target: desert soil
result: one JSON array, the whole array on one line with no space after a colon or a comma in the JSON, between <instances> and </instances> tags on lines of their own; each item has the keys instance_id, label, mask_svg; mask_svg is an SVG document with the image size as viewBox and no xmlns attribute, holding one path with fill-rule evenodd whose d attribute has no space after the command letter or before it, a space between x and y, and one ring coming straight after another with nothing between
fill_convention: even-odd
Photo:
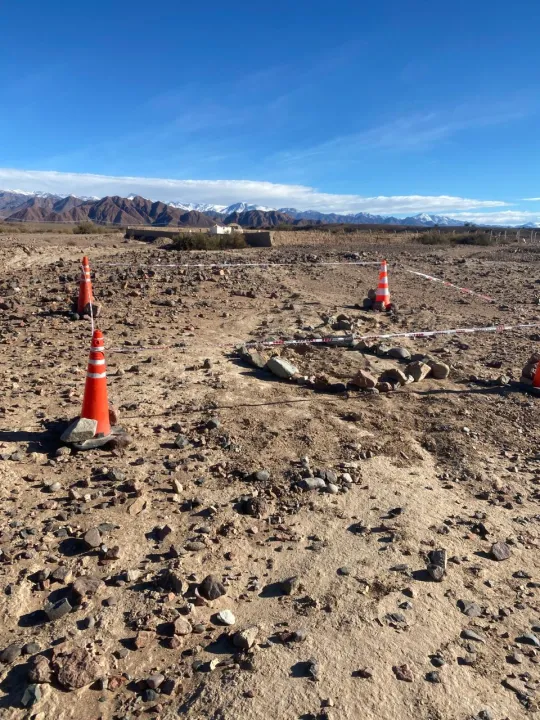
<instances>
[{"instance_id":1,"label":"desert soil","mask_svg":"<svg viewBox=\"0 0 540 720\"><path fill-rule=\"evenodd\" d=\"M539 322L540 256L532 246L448 249L358 237L337 244L303 247L297 235L290 247L210 253L180 253L114 237L20 236L0 238L0 333L3 387L0 404L1 531L0 718L47 720L171 719L276 720L496 720L540 717L540 617L539 600L540 400L512 383L540 340L540 330L400 340L389 344L438 358L451 367L450 378L409 384L389 393L321 392L254 368L237 357L235 345L267 337L346 333L331 328L342 313L360 334ZM70 317L83 253L89 256L107 351L109 397L133 443L129 447L77 452L61 444L59 434L80 411L91 332L90 320ZM346 348L303 346L278 350L304 374L345 384L360 368L372 372L401 365L396 360ZM377 283L377 265L321 266L322 262L378 259L387 256L394 314L378 314L355 307ZM286 262L289 266L228 269L144 267L161 263ZM494 297L493 304L407 273L405 267L425 272ZM449 565L440 583L426 571L430 551L446 549ZM70 612L50 621L47 603L68 599ZM201 583L210 574L218 598L209 600ZM319 489L307 489L309 475L326 478ZM235 625L222 625L216 615L228 609ZM491 546L502 542L504 560L495 560Z\"/></svg>"}]
</instances>

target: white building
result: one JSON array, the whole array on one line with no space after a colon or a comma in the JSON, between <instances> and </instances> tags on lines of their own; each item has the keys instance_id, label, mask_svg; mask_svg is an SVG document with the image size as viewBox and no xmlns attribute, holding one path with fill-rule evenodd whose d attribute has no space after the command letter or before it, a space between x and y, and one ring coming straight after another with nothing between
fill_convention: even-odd
<instances>
[{"instance_id":1,"label":"white building","mask_svg":"<svg viewBox=\"0 0 540 720\"><path fill-rule=\"evenodd\" d=\"M209 233L212 234L231 234L232 230L231 228L232 227L215 224L209 229Z\"/></svg>"}]
</instances>

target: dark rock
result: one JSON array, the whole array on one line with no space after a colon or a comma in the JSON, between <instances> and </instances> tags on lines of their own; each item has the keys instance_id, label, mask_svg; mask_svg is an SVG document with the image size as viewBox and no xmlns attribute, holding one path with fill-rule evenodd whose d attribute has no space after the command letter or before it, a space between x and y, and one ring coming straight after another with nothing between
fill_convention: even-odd
<instances>
[{"instance_id":1,"label":"dark rock","mask_svg":"<svg viewBox=\"0 0 540 720\"><path fill-rule=\"evenodd\" d=\"M392 669L397 679L406 682L413 682L414 677L410 668L407 664L403 664L398 666L393 666Z\"/></svg>"},{"instance_id":2,"label":"dark rock","mask_svg":"<svg viewBox=\"0 0 540 720\"><path fill-rule=\"evenodd\" d=\"M0 662L4 663L9 664L13 663L21 654L22 650L21 646L17 644L11 644L3 650L0 654Z\"/></svg>"},{"instance_id":3,"label":"dark rock","mask_svg":"<svg viewBox=\"0 0 540 720\"><path fill-rule=\"evenodd\" d=\"M494 559L498 561L502 561L507 559L511 557L511 552L510 548L506 543L502 542L495 542L491 547L491 554Z\"/></svg>"},{"instance_id":4,"label":"dark rock","mask_svg":"<svg viewBox=\"0 0 540 720\"><path fill-rule=\"evenodd\" d=\"M224 586L216 576L208 575L202 582L199 587L199 594L207 600L214 600L226 594L226 590Z\"/></svg>"},{"instance_id":5,"label":"dark rock","mask_svg":"<svg viewBox=\"0 0 540 720\"><path fill-rule=\"evenodd\" d=\"M53 604L49 603L44 608L48 618L51 621L55 621L63 617L71 612L72 607L67 598L64 598Z\"/></svg>"}]
</instances>

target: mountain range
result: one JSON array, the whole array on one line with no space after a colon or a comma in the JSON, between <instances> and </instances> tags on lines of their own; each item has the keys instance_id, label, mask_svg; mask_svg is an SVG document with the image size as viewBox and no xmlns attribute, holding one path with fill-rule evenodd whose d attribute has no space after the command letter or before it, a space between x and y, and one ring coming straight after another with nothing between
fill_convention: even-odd
<instances>
[{"instance_id":1,"label":"mountain range","mask_svg":"<svg viewBox=\"0 0 540 720\"><path fill-rule=\"evenodd\" d=\"M279 225L372 224L403 225L416 227L459 226L464 223L449 217L422 213L404 218L363 213L351 214L323 213L313 210L298 210L294 208L273 208L241 202L227 206L223 205L152 201L137 195L127 197L107 196L102 198L69 196L64 197L48 193L11 190L0 191L0 217L11 222L40 222L77 223L89 221L99 224L170 226L187 227L210 227L217 222L226 224L234 222L244 227L275 227Z\"/></svg>"}]
</instances>

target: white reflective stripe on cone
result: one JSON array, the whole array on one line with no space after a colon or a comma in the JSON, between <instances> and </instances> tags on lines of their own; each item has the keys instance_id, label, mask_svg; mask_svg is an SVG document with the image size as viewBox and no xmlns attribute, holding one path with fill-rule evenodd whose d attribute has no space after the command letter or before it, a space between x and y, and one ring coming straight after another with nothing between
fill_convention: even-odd
<instances>
[{"instance_id":1,"label":"white reflective stripe on cone","mask_svg":"<svg viewBox=\"0 0 540 720\"><path fill-rule=\"evenodd\" d=\"M94 365L104 365L105 363L105 359L91 359L93 358L89 359L89 364Z\"/></svg>"},{"instance_id":2,"label":"white reflective stripe on cone","mask_svg":"<svg viewBox=\"0 0 540 720\"><path fill-rule=\"evenodd\" d=\"M106 372L102 373L91 373L87 372L86 378L98 379L102 379L107 377L107 373Z\"/></svg>"}]
</instances>

